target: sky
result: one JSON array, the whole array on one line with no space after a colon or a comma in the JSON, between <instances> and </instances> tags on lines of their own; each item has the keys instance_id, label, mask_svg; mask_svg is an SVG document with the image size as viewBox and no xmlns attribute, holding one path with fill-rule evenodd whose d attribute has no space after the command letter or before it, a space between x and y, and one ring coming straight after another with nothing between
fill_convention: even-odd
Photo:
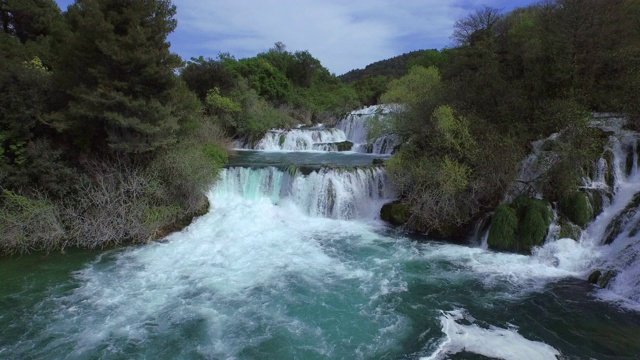
<instances>
[{"instance_id":1,"label":"sky","mask_svg":"<svg viewBox=\"0 0 640 360\"><path fill-rule=\"evenodd\" d=\"M177 10L178 27L169 37L172 52L179 54L185 60L195 57L216 58L219 53L229 53L239 59L254 56L271 48L277 42L285 43L287 51L307 50L334 74L339 75L353 69L362 68L371 63L393 57L410 51L424 49L440 49L452 45L451 35L455 21L465 16L484 5L507 11L533 3L532 0L301 0L174 0ZM56 0L63 11L73 0Z\"/></svg>"}]
</instances>

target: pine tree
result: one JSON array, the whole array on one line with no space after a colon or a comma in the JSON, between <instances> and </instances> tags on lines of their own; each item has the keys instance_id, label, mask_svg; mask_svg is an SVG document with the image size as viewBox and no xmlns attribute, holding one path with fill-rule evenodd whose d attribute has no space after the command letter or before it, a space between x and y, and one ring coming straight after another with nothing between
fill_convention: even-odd
<instances>
[{"instance_id":1,"label":"pine tree","mask_svg":"<svg viewBox=\"0 0 640 360\"><path fill-rule=\"evenodd\" d=\"M113 153L146 153L166 146L176 141L176 133L182 120L191 114L185 114L176 103L180 89L174 71L182 63L178 56L170 53L166 36L176 28L175 7L167 0L133 1L111 0L79 0L69 8L68 19L73 33L64 54L63 68L57 74L59 82L69 96L69 102L65 109L54 117L57 127L71 135L77 147L83 151L91 150L99 155Z\"/></svg>"}]
</instances>

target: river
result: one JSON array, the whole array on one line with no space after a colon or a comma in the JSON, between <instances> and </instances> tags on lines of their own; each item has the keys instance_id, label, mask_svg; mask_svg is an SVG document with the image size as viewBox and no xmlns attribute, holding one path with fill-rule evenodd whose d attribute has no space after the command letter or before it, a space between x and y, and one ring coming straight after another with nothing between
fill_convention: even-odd
<instances>
[{"instance_id":1,"label":"river","mask_svg":"<svg viewBox=\"0 0 640 360\"><path fill-rule=\"evenodd\" d=\"M385 225L377 216L381 205L396 196L383 168L370 165L373 159L388 155L310 151L287 152L242 150L235 156L208 193L211 210L184 230L147 245L97 252L73 250L66 254L34 255L0 260L0 358L5 359L514 359L636 359L640 357L640 312L619 302L603 300L602 292L584 280L584 271L575 265L584 257L585 248L573 240L561 239L530 256L489 251L476 242L459 245L409 235Z\"/></svg>"}]
</instances>

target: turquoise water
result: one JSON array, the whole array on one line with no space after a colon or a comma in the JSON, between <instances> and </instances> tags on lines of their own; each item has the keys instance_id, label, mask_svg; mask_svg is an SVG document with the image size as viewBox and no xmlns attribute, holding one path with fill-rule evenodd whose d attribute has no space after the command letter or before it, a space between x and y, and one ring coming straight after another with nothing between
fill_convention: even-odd
<instances>
[{"instance_id":1,"label":"turquoise water","mask_svg":"<svg viewBox=\"0 0 640 360\"><path fill-rule=\"evenodd\" d=\"M308 199L353 195L349 201L376 209L391 192L374 180L374 171L356 176L327 171L313 175L297 174L284 191L272 191L286 182L276 169L245 177L246 169L228 168L210 193L211 211L183 231L150 245L99 252L72 251L66 254L34 255L0 260L0 358L5 359L158 359L490 359L640 359L640 313L603 300L562 255L577 247L571 240L560 240L535 256L495 253L473 244L457 245L408 236L389 228L358 204L349 212L336 211L320 212L312 209L338 206L339 202L310 203ZM250 179L251 184L233 185L240 179ZM307 199L294 189L304 189Z\"/></svg>"}]
</instances>

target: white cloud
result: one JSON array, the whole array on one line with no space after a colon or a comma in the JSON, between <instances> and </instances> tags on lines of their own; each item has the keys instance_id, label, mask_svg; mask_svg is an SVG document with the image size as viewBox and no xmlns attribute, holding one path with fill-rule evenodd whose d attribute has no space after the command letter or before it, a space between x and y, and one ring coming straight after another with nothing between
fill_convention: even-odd
<instances>
[{"instance_id":1,"label":"white cloud","mask_svg":"<svg viewBox=\"0 0 640 360\"><path fill-rule=\"evenodd\" d=\"M308 50L331 71L340 74L355 68L361 68L372 62L388 58L415 49L440 48L450 43L449 37L455 20L464 16L471 10L458 1L416 0L393 1L389 0L217 0L213 1L191 0L174 0L178 10L178 28L172 38L173 50L186 57L197 56L214 57L220 52L228 52L237 57L252 56L269 48L277 41L283 42L290 51ZM416 43L407 44L407 39L416 39ZM466 5L474 5L473 0Z\"/></svg>"}]
</instances>

